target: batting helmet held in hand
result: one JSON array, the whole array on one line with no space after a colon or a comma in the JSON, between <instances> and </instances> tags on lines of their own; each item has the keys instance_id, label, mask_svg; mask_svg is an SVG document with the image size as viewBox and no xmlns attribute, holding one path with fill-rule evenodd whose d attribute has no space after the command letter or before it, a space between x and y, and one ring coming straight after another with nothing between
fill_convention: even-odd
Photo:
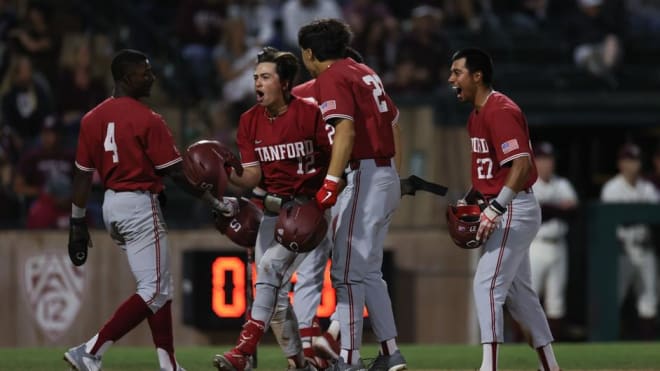
<instances>
[{"instance_id":1,"label":"batting helmet held in hand","mask_svg":"<svg viewBox=\"0 0 660 371\"><path fill-rule=\"evenodd\" d=\"M262 210L246 198L238 198L239 208L239 212L233 217L226 217L220 214L215 214L215 226L218 231L226 236L235 243L243 247L254 247L256 243L256 239L263 214Z\"/></svg>"},{"instance_id":2,"label":"batting helmet held in hand","mask_svg":"<svg viewBox=\"0 0 660 371\"><path fill-rule=\"evenodd\" d=\"M221 148L224 147L220 142L212 140L201 140L190 145L183 155L183 172L189 182L196 188L209 191L214 196L221 199L227 186L227 175L224 169L224 159L221 154Z\"/></svg>"},{"instance_id":3,"label":"batting helmet held in hand","mask_svg":"<svg viewBox=\"0 0 660 371\"><path fill-rule=\"evenodd\" d=\"M281 208L275 228L275 240L289 250L298 253L308 252L316 248L326 235L328 227L328 224L323 211L319 208L315 200L312 200L302 203L296 201L286 204Z\"/></svg>"},{"instance_id":4,"label":"batting helmet held in hand","mask_svg":"<svg viewBox=\"0 0 660 371\"><path fill-rule=\"evenodd\" d=\"M456 245L462 248L469 249L477 248L481 245L481 241L476 241L476 235L480 222L481 207L475 204L463 205L458 205L450 204L447 208L446 215L449 232L452 239Z\"/></svg>"}]
</instances>

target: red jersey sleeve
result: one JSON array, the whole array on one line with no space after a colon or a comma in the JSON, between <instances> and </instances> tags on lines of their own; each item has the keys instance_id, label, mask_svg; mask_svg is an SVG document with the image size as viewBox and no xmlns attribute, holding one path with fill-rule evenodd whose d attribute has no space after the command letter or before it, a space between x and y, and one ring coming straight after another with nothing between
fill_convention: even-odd
<instances>
[{"instance_id":1,"label":"red jersey sleeve","mask_svg":"<svg viewBox=\"0 0 660 371\"><path fill-rule=\"evenodd\" d=\"M318 101L319 106L323 119L327 122L333 119L347 119L355 121L355 116L356 104L353 99L353 95L347 79L335 78L318 78L316 84L319 86L317 90L319 94ZM331 77L335 75L327 74Z\"/></svg>"},{"instance_id":2,"label":"red jersey sleeve","mask_svg":"<svg viewBox=\"0 0 660 371\"><path fill-rule=\"evenodd\" d=\"M167 167L182 160L171 133L165 122L160 115L153 113L146 130L145 136L146 140L145 147L145 152L154 165L155 169L162 169Z\"/></svg>"},{"instance_id":3,"label":"red jersey sleeve","mask_svg":"<svg viewBox=\"0 0 660 371\"><path fill-rule=\"evenodd\" d=\"M331 151L335 129L331 124L326 123L323 119L321 114L319 110L316 110L316 113L312 119L316 122L316 141L319 151L323 157L326 153L328 162Z\"/></svg>"},{"instance_id":4,"label":"red jersey sleeve","mask_svg":"<svg viewBox=\"0 0 660 371\"><path fill-rule=\"evenodd\" d=\"M529 136L525 120L521 112L511 107L506 107L501 109L495 110L490 113L491 117L487 120L490 124L489 131L496 155L496 158L500 166L516 158L524 156L531 156L529 140Z\"/></svg>"},{"instance_id":5,"label":"red jersey sleeve","mask_svg":"<svg viewBox=\"0 0 660 371\"><path fill-rule=\"evenodd\" d=\"M259 165L259 160L255 151L254 134L252 123L252 115L250 110L249 113L243 114L240 119L237 134L237 145L238 147L242 165L245 167L255 166Z\"/></svg>"}]
</instances>

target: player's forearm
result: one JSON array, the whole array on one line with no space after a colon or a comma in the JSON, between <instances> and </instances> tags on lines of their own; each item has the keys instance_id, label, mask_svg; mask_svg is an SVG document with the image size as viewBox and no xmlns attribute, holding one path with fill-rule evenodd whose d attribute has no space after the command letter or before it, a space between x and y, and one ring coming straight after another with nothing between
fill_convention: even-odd
<instances>
[{"instance_id":1,"label":"player's forearm","mask_svg":"<svg viewBox=\"0 0 660 371\"><path fill-rule=\"evenodd\" d=\"M89 194L91 190L92 181L93 177L93 172L82 171L76 167L74 170L74 175L72 187L72 202L74 206L80 209L85 209L88 201Z\"/></svg>"},{"instance_id":2,"label":"player's forearm","mask_svg":"<svg viewBox=\"0 0 660 371\"><path fill-rule=\"evenodd\" d=\"M240 176L234 172L231 172L230 183L242 189L251 189L259 185L261 178L261 171L260 166L251 166L249 167L245 167L242 176Z\"/></svg>"},{"instance_id":3,"label":"player's forearm","mask_svg":"<svg viewBox=\"0 0 660 371\"><path fill-rule=\"evenodd\" d=\"M522 191L529 178L532 168L531 158L527 156L523 156L512 160L512 165L509 172L505 182L505 186L508 187L516 193Z\"/></svg>"},{"instance_id":4,"label":"player's forearm","mask_svg":"<svg viewBox=\"0 0 660 371\"><path fill-rule=\"evenodd\" d=\"M512 159L512 164L504 185L493 202L502 211L512 200L518 192L522 191L527 181L532 168L531 158L527 156Z\"/></svg>"},{"instance_id":5,"label":"player's forearm","mask_svg":"<svg viewBox=\"0 0 660 371\"><path fill-rule=\"evenodd\" d=\"M397 173L400 173L401 168L402 158L403 149L401 139L401 130L399 124L393 124L392 126L394 143L395 151L394 160Z\"/></svg>"},{"instance_id":6,"label":"player's forearm","mask_svg":"<svg viewBox=\"0 0 660 371\"><path fill-rule=\"evenodd\" d=\"M332 147L331 160L326 174L339 178L341 178L343 174L351 155L354 143L355 133L352 120L342 119L335 126L335 130L334 141Z\"/></svg>"}]
</instances>

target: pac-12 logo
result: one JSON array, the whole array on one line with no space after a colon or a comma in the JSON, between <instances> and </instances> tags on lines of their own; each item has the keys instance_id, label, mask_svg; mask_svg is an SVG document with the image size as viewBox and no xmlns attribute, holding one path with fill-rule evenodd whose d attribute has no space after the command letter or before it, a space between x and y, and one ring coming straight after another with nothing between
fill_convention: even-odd
<instances>
[{"instance_id":1,"label":"pac-12 logo","mask_svg":"<svg viewBox=\"0 0 660 371\"><path fill-rule=\"evenodd\" d=\"M82 296L84 285L84 268L73 266L65 253L54 250L50 250L27 258L25 262L23 275L24 287L29 307L36 323L41 330L51 341L55 341L67 332L77 315L81 306Z\"/></svg>"}]
</instances>

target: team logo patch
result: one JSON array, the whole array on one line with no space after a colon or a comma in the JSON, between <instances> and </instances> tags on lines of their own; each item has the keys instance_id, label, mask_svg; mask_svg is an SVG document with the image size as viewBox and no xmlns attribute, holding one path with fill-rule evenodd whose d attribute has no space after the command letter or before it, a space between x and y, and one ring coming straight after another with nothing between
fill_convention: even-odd
<instances>
[{"instance_id":1,"label":"team logo patch","mask_svg":"<svg viewBox=\"0 0 660 371\"><path fill-rule=\"evenodd\" d=\"M320 106L319 105L322 114L324 114L328 111L337 109L336 108L336 100L331 100L323 102Z\"/></svg>"},{"instance_id":2,"label":"team logo patch","mask_svg":"<svg viewBox=\"0 0 660 371\"><path fill-rule=\"evenodd\" d=\"M23 285L31 312L37 325L41 330L51 341L55 341L67 332L77 315L81 306L84 283L84 268L76 267L71 264L67 255L54 250L50 250L27 258L24 266Z\"/></svg>"},{"instance_id":3,"label":"team logo patch","mask_svg":"<svg viewBox=\"0 0 660 371\"><path fill-rule=\"evenodd\" d=\"M501 147L503 154L506 154L512 151L519 149L519 147L517 139L512 139L502 143Z\"/></svg>"}]
</instances>

